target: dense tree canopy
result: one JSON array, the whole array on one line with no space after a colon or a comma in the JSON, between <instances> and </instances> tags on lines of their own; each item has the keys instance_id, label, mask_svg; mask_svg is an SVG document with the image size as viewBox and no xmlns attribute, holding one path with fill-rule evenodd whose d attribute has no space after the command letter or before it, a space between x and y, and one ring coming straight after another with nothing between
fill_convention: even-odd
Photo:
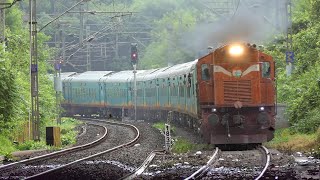
<instances>
[{"instance_id":1,"label":"dense tree canopy","mask_svg":"<svg viewBox=\"0 0 320 180\"><path fill-rule=\"evenodd\" d=\"M21 127L20 125L28 121L28 118L31 105L30 90L29 61L29 31L28 25L23 23L22 18L23 13L16 5L6 11L6 28L5 35L7 39L3 46L0 46L1 55L0 56L0 75L1 79L0 84L0 136L5 135L6 137L13 138L13 134L12 131L16 131L16 129ZM48 78L47 71L48 73L48 66L47 61L49 58L49 52L47 46L43 43L49 38L43 34L39 34L38 39L38 47L39 52L38 56L39 64L39 83L40 109L41 123L43 123L54 118L54 93L52 83Z\"/></svg>"},{"instance_id":2,"label":"dense tree canopy","mask_svg":"<svg viewBox=\"0 0 320 180\"><path fill-rule=\"evenodd\" d=\"M86 14L84 20L86 25L91 24L91 34L96 35L90 46L97 49L96 54L102 54L111 60L103 66L107 70L126 70L130 68L129 44L119 45L119 52L115 53L113 47L109 52L108 48L103 49L100 45L95 47L95 43L115 44L115 39L119 38L123 41L134 42L138 43L140 60L138 68L143 69L163 67L168 65L190 61L199 57L201 48L194 48L200 42L203 47L207 46L201 38L205 33L197 33L197 40L193 33L202 28L208 32L217 33L211 29L217 28L239 15L235 12L226 17L218 24L214 24L221 16L205 6L200 1L186 0L166 0L162 1L146 0L124 0L120 1L102 0L93 0L84 4L84 10L135 12L131 15L118 13L114 14ZM287 104L290 121L295 129L304 132L311 132L316 130L320 123L319 113L320 109L320 27L320 2L316 0L294 0L293 19L293 46L295 54L294 72L291 77L286 77L285 56L286 45L284 33L279 33L273 38L264 41L266 51L274 56L277 61L277 67L278 101ZM13 129L28 119L28 112L30 108L29 77L29 42L28 27L24 15L28 13L28 1L24 1L6 11L6 27L7 46L0 47L1 54L0 59L0 133L8 134ZM60 27L64 24L67 41L74 43L66 47L72 55L68 54L68 59L78 59L73 57L77 55L74 51L85 48L87 44L79 45L79 13L69 13L47 27L39 34L40 92L40 105L41 121L46 121L54 117L54 93L51 82L46 78L52 64L51 60L61 55L61 48L57 45L50 44L50 49L44 42L48 41L57 42L61 33ZM77 2L68 0L37 0L39 28L43 26L59 13L63 12ZM75 64L71 65L72 70L84 70L75 68ZM134 36L129 34L133 32L143 34ZM119 35L120 29L125 33ZM148 39L142 43L141 39ZM74 11L80 10L77 6ZM230 26L229 29L237 29Z\"/></svg>"},{"instance_id":3,"label":"dense tree canopy","mask_svg":"<svg viewBox=\"0 0 320 180\"><path fill-rule=\"evenodd\" d=\"M319 72L320 68L320 60L319 56L320 52L320 25L319 20L320 2L315 0L310 0L304 1L296 0L294 3L293 26L294 35L293 36L293 46L295 54L294 70L292 75L290 77L286 76L286 72L284 60L285 49L281 47L285 46L284 37L278 39L277 43L270 45L268 48L277 60L278 70L278 100L283 103L287 104L288 108L288 112L287 112L289 119L295 130L306 132L315 132L320 125L320 118L319 114L320 110L320 76Z\"/></svg>"}]
</instances>

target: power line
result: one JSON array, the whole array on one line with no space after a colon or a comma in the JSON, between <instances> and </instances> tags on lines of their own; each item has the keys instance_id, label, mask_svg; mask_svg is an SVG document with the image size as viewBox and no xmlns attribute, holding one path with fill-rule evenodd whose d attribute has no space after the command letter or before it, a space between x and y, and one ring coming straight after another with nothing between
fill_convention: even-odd
<instances>
[{"instance_id":1,"label":"power line","mask_svg":"<svg viewBox=\"0 0 320 180\"><path fill-rule=\"evenodd\" d=\"M20 1L23 1L21 0L15 0L10 4L11 3L7 4L9 3L4 3L0 5L10 5L5 7L0 8L0 10L11 8L13 5Z\"/></svg>"}]
</instances>

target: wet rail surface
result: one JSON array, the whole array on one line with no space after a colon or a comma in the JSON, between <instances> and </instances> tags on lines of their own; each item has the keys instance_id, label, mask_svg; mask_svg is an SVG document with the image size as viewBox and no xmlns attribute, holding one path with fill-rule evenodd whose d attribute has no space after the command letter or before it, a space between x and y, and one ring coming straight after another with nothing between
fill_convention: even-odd
<instances>
[{"instance_id":1,"label":"wet rail surface","mask_svg":"<svg viewBox=\"0 0 320 180\"><path fill-rule=\"evenodd\" d=\"M198 170L184 180L198 179L204 176L204 175L208 170L208 169L213 167L215 163L218 159L221 151L219 148L216 148L213 154L210 159L207 163L207 164L203 166Z\"/></svg>"},{"instance_id":2,"label":"wet rail surface","mask_svg":"<svg viewBox=\"0 0 320 180\"><path fill-rule=\"evenodd\" d=\"M155 179L159 178L166 179L176 179L176 178L189 180L190 179L261 179L265 177L264 175L268 168L271 161L270 154L266 148L258 146L254 149L233 151L219 150L221 149L217 148L210 152L206 153L202 156L202 155L191 155L192 159L196 156L203 162L202 165L191 161L191 163L187 163L181 159L179 155L176 159L173 154L169 155L160 155L153 161L151 166L143 173L139 173L142 175L138 178L145 179ZM168 165L163 165L164 168L159 168L161 164L159 165L157 161L164 158L168 160L164 163ZM170 162L170 160L175 158L176 160ZM203 161L205 157L206 161ZM163 158L160 157L164 156Z\"/></svg>"},{"instance_id":3,"label":"wet rail surface","mask_svg":"<svg viewBox=\"0 0 320 180\"><path fill-rule=\"evenodd\" d=\"M210 171L208 170L215 168L215 166L218 162L220 156L222 152L219 148L216 148L213 154L207 164L203 166L191 175L189 177L185 178L185 180L198 179L200 179L206 177L210 177L210 175L206 174ZM256 149L262 154L262 158L261 161L262 161L264 165L262 170L259 175L255 178L253 179L258 180L263 176L267 169L270 163L270 154L267 148L263 146L260 146Z\"/></svg>"},{"instance_id":4,"label":"wet rail surface","mask_svg":"<svg viewBox=\"0 0 320 180\"><path fill-rule=\"evenodd\" d=\"M146 170L149 165L153 160L156 155L162 155L167 152L164 150L156 150L152 152L151 152L147 158L145 160L140 166L140 167L136 169L133 173L128 174L124 177L120 179L122 180L131 180L136 178L140 175Z\"/></svg>"},{"instance_id":5,"label":"wet rail surface","mask_svg":"<svg viewBox=\"0 0 320 180\"><path fill-rule=\"evenodd\" d=\"M136 127L128 124L114 122L94 119L95 126L104 128L105 132L99 139L93 142L88 144L67 149L34 158L13 163L0 167L0 172L1 174L0 179L41 179L46 177L53 173L58 172L73 165L109 152L110 152L123 148L121 147L129 146L138 140L139 136L140 136L139 131ZM117 136L117 132L125 131L130 138L121 138L124 140L117 140L117 143L111 141L111 139ZM113 133L110 133L110 130L107 131L106 124L111 127L108 129L112 129ZM88 121L93 121L93 119L81 119ZM128 128L131 130L129 134Z\"/></svg>"}]
</instances>

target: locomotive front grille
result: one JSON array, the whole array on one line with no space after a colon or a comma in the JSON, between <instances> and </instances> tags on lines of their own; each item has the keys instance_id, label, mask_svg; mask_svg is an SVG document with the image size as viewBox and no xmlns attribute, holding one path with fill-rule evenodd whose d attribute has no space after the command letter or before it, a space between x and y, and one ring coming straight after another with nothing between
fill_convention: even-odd
<instances>
[{"instance_id":1,"label":"locomotive front grille","mask_svg":"<svg viewBox=\"0 0 320 180\"><path fill-rule=\"evenodd\" d=\"M224 81L223 85L224 87L224 102L227 103L233 103L237 101L246 102L246 103L250 103L252 102L251 85L251 81L245 80L247 81Z\"/></svg>"}]
</instances>

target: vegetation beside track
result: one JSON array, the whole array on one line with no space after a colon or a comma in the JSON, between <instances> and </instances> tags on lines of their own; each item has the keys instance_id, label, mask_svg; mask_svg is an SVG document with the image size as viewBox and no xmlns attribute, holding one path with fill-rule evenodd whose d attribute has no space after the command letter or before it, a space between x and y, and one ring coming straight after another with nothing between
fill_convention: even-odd
<instances>
[{"instance_id":1,"label":"vegetation beside track","mask_svg":"<svg viewBox=\"0 0 320 180\"><path fill-rule=\"evenodd\" d=\"M276 130L274 139L266 144L266 146L272 148L277 149L285 153L291 154L297 152L303 152L310 153L314 156L318 158L320 158L320 128L318 128L317 132L308 134L304 133L298 133L289 129L290 128L285 128L287 129L282 129Z\"/></svg>"},{"instance_id":2,"label":"vegetation beside track","mask_svg":"<svg viewBox=\"0 0 320 180\"><path fill-rule=\"evenodd\" d=\"M177 153L184 153L192 151L198 151L210 149L212 146L213 145L203 144L195 144L191 142L186 138L188 137L183 137L177 136L176 131L176 127L173 125L171 125L171 136L173 140L172 151L172 152ZM158 122L154 124L153 123L153 127L160 130L164 133L165 129L165 122Z\"/></svg>"},{"instance_id":3,"label":"vegetation beside track","mask_svg":"<svg viewBox=\"0 0 320 180\"><path fill-rule=\"evenodd\" d=\"M0 45L0 78L1 76L0 85L0 155L8 155L11 151L17 150L17 146L13 144L14 141L18 141L19 137L24 134L27 134L29 118L31 113L30 76L30 53L29 32L28 23L23 23L23 19L24 15L19 6L14 6L7 10L6 11L6 28L4 34L6 38L5 43ZM53 69L48 63L47 61L52 54L52 50L45 45L45 41L49 41L49 37L39 32L37 41L38 47L38 64L39 94L40 129L42 134L44 133L45 124L55 117L55 94L52 81L50 81L47 73ZM22 141L26 140L24 137Z\"/></svg>"},{"instance_id":4,"label":"vegetation beside track","mask_svg":"<svg viewBox=\"0 0 320 180\"><path fill-rule=\"evenodd\" d=\"M29 150L44 149L50 150L55 149L61 148L61 147L54 147L46 145L45 137L41 138L42 140L38 142L34 141L26 141L22 143L13 143L7 138L0 135L0 156L6 156L6 158L12 158L11 153L15 151ZM61 125L57 125L55 121L52 121L46 124L46 126L59 126L61 131L61 135L62 148L66 146L68 146L76 143L76 137L78 132L74 128L82 123L81 122L77 120L70 118L62 118L62 122Z\"/></svg>"}]
</instances>

